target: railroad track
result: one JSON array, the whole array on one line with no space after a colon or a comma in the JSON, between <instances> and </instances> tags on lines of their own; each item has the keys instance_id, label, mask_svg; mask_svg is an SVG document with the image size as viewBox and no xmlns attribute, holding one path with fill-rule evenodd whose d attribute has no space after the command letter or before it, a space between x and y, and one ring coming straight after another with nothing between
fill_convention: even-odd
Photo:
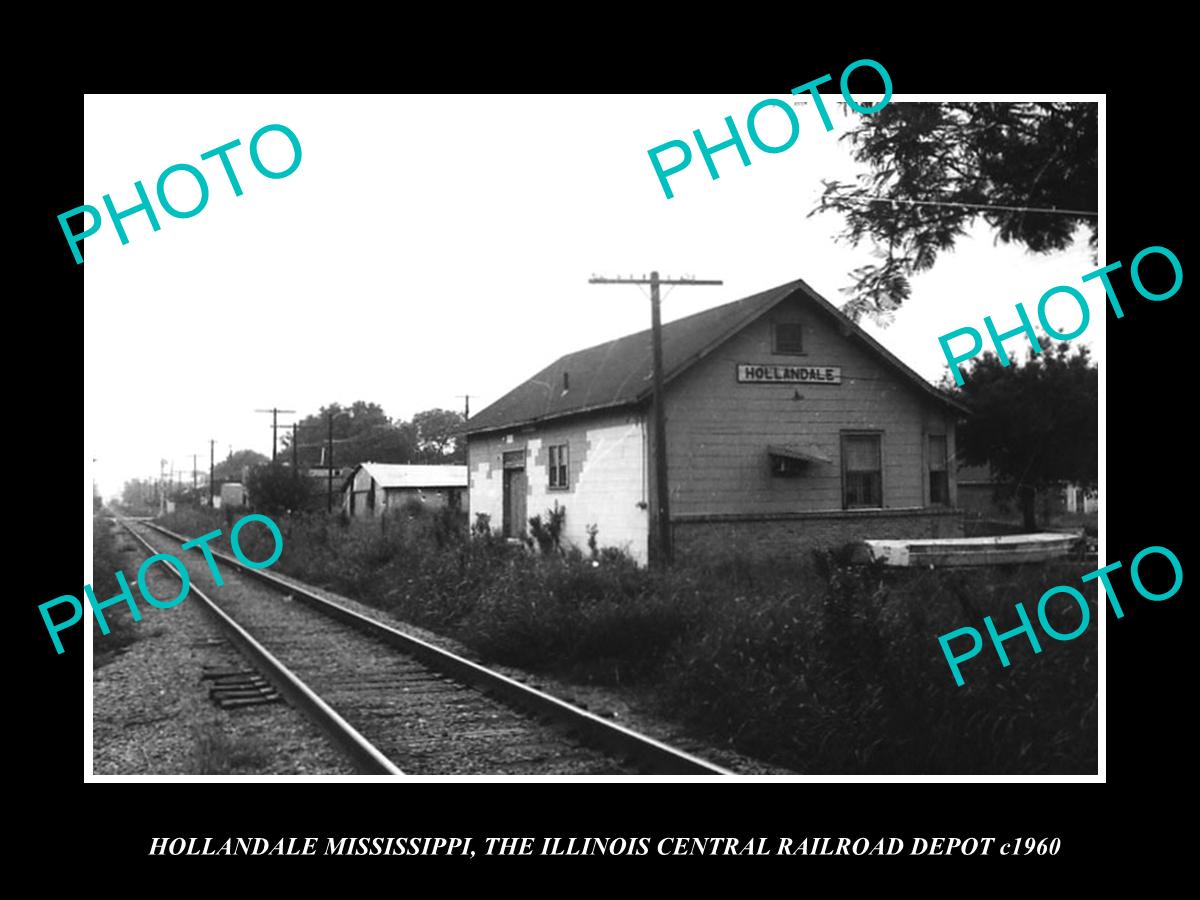
<instances>
[{"instance_id":1,"label":"railroad track","mask_svg":"<svg viewBox=\"0 0 1200 900\"><path fill-rule=\"evenodd\" d=\"M310 718L366 774L626 774L727 775L732 773L686 752L645 736L362 614L264 570L256 570L213 548L225 584L215 589L219 604L191 578L191 592L210 610L232 642L292 705ZM186 538L157 524L117 517L117 521L151 554L160 552L140 531L147 529L175 540L174 556ZM172 565L160 562L179 579Z\"/></svg>"}]
</instances>

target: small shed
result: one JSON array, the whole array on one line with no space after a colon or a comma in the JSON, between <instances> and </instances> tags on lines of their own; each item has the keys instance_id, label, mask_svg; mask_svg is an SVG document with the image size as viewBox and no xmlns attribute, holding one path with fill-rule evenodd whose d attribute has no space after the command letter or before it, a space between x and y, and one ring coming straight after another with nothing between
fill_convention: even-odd
<instances>
[{"instance_id":1,"label":"small shed","mask_svg":"<svg viewBox=\"0 0 1200 900\"><path fill-rule=\"evenodd\" d=\"M236 482L228 482L220 485L220 506L223 508L245 506L247 501L246 491L243 484Z\"/></svg>"},{"instance_id":2,"label":"small shed","mask_svg":"<svg viewBox=\"0 0 1200 900\"><path fill-rule=\"evenodd\" d=\"M398 510L412 500L431 508L445 507L464 509L468 482L467 467L463 465L409 465L366 462L355 467L344 484L342 509L350 516L362 517L378 516L389 510Z\"/></svg>"}]
</instances>

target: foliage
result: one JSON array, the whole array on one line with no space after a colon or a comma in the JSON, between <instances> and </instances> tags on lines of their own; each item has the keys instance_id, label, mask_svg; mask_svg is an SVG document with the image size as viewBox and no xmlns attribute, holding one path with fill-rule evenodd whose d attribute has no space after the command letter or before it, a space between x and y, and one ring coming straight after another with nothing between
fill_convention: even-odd
<instances>
[{"instance_id":1,"label":"foliage","mask_svg":"<svg viewBox=\"0 0 1200 900\"><path fill-rule=\"evenodd\" d=\"M418 446L429 462L465 462L465 442L459 439L465 420L460 412L436 408L414 414L412 422L418 434Z\"/></svg>"},{"instance_id":2,"label":"foliage","mask_svg":"<svg viewBox=\"0 0 1200 900\"><path fill-rule=\"evenodd\" d=\"M297 424L297 457L301 468L328 464L329 417L332 415L333 461L336 466L353 466L363 462L374 462L400 464L458 462L465 458L465 447L458 447L455 438L463 422L462 415L448 410L434 409L418 412L411 422L390 418L378 403L358 401L347 407L334 403L323 406L318 413L304 417ZM290 430L280 439L289 456L292 436Z\"/></svg>"},{"instance_id":3,"label":"foliage","mask_svg":"<svg viewBox=\"0 0 1200 900\"><path fill-rule=\"evenodd\" d=\"M1097 244L1097 216L1081 214L1098 210L1098 155L1097 106L1093 103L1006 103L948 102L890 104L876 114L862 117L859 125L843 137L852 143L854 159L871 167L871 174L860 176L858 184L828 181L815 212L841 212L846 223L840 237L856 246L867 237L883 262L855 268L844 312L856 319L865 314L886 324L910 293L909 277L932 267L940 252L950 250L975 220L982 219L1004 243L1018 243L1039 254L1069 247L1078 228L1087 227L1093 251ZM986 205L992 209L913 203L906 201ZM1031 209L1073 210L1078 212L1035 212Z\"/></svg>"},{"instance_id":4,"label":"foliage","mask_svg":"<svg viewBox=\"0 0 1200 900\"><path fill-rule=\"evenodd\" d=\"M122 590L115 573L128 569L129 564L121 550L125 539L113 519L103 515L93 515L92 575L90 583L97 599L102 601L120 594ZM93 668L97 669L114 660L122 649L137 641L149 636L145 623L134 622L127 606L122 603L105 610L104 615L110 630L108 635L102 635L96 616L86 616L92 621L93 635Z\"/></svg>"},{"instance_id":5,"label":"foliage","mask_svg":"<svg viewBox=\"0 0 1200 900\"><path fill-rule=\"evenodd\" d=\"M159 485L151 479L141 479L135 478L126 481L122 489L121 502L122 509L132 515L144 514L157 510Z\"/></svg>"},{"instance_id":6,"label":"foliage","mask_svg":"<svg viewBox=\"0 0 1200 900\"><path fill-rule=\"evenodd\" d=\"M189 773L204 775L257 774L270 764L275 754L267 742L257 734L241 735L229 735L219 722L196 722L192 726L193 745Z\"/></svg>"},{"instance_id":7,"label":"foliage","mask_svg":"<svg viewBox=\"0 0 1200 900\"><path fill-rule=\"evenodd\" d=\"M531 546L534 542L544 555L561 551L561 537L565 522L566 508L559 505L556 500L553 508L546 511L546 519L544 523L540 514L534 516L529 519L530 535L527 539Z\"/></svg>"},{"instance_id":8,"label":"foliage","mask_svg":"<svg viewBox=\"0 0 1200 900\"><path fill-rule=\"evenodd\" d=\"M989 464L993 473L1015 493L1021 503L1027 531L1037 530L1035 497L1038 491L1068 481L1094 488L1098 469L1098 372L1085 345L1051 344L1048 339L1038 338L1045 352L1031 355L1023 364L1015 359L1007 367L990 351L971 361L963 372L964 384L955 391L973 412L957 431L958 456L971 465Z\"/></svg>"},{"instance_id":9,"label":"foliage","mask_svg":"<svg viewBox=\"0 0 1200 900\"><path fill-rule=\"evenodd\" d=\"M276 464L266 464L250 470L247 488L252 506L256 511L270 515L279 515L287 512L307 509L315 496L312 480L291 468Z\"/></svg>"},{"instance_id":10,"label":"foliage","mask_svg":"<svg viewBox=\"0 0 1200 900\"><path fill-rule=\"evenodd\" d=\"M213 478L215 483L220 484L226 482L242 482L246 470L270 462L268 457L253 450L243 449L229 454L226 459L216 462L213 468Z\"/></svg>"}]
</instances>

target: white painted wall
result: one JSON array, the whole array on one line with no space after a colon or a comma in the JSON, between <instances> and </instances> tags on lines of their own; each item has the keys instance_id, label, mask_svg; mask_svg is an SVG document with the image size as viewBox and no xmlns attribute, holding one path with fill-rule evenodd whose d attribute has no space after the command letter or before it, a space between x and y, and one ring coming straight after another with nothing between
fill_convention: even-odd
<instances>
[{"instance_id":1,"label":"white painted wall","mask_svg":"<svg viewBox=\"0 0 1200 900\"><path fill-rule=\"evenodd\" d=\"M587 552L587 525L598 525L598 546L623 548L642 565L648 560L649 513L638 505L646 503L646 456L645 425L640 415L620 411L562 423L549 423L533 432L471 439L468 454L470 473L470 510L472 521L477 513L488 513L494 531L501 528L503 496L502 453L526 448L527 516L544 515L556 503L567 508L564 540ZM568 443L571 487L567 490L550 490L544 446L558 443Z\"/></svg>"},{"instance_id":2,"label":"white painted wall","mask_svg":"<svg viewBox=\"0 0 1200 900\"><path fill-rule=\"evenodd\" d=\"M486 514L494 532L501 532L503 519L503 476L501 455L505 450L518 449L520 445L505 443L504 436L493 436L471 439L468 445L468 505L470 524L474 528L477 514Z\"/></svg>"}]
</instances>

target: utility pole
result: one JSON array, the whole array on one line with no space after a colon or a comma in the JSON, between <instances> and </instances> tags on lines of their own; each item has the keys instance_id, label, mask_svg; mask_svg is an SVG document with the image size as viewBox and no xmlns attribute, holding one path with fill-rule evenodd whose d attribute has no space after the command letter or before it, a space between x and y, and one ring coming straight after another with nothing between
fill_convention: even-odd
<instances>
[{"instance_id":1,"label":"utility pole","mask_svg":"<svg viewBox=\"0 0 1200 900\"><path fill-rule=\"evenodd\" d=\"M192 472L193 476L193 492L197 491L197 477L198 473L197 466L197 460L198 454L193 454L193 468Z\"/></svg>"},{"instance_id":2,"label":"utility pole","mask_svg":"<svg viewBox=\"0 0 1200 900\"><path fill-rule=\"evenodd\" d=\"M278 426L277 417L280 412L289 413L295 413L295 410L282 410L275 407L270 409L257 409L256 412L261 413L268 413L272 414L272 431L273 435L272 458L272 463L276 462L277 444L277 432Z\"/></svg>"},{"instance_id":3,"label":"utility pole","mask_svg":"<svg viewBox=\"0 0 1200 900\"><path fill-rule=\"evenodd\" d=\"M470 409L469 402L471 395L469 394L465 394L463 395L455 395L456 397L464 399L464 419L470 419Z\"/></svg>"},{"instance_id":4,"label":"utility pole","mask_svg":"<svg viewBox=\"0 0 1200 900\"><path fill-rule=\"evenodd\" d=\"M292 465L294 473L298 473L298 455L297 432L297 423L292 423L292 439L291 443L292 455Z\"/></svg>"},{"instance_id":5,"label":"utility pole","mask_svg":"<svg viewBox=\"0 0 1200 900\"><path fill-rule=\"evenodd\" d=\"M651 289L652 344L653 360L653 392L654 428L657 531L661 561L668 565L673 562L673 551L669 504L668 477L664 403L660 300L659 285L722 285L722 280L701 280L690 277L676 278L660 278L658 271L653 271L648 278L621 277L613 278L594 276L589 279L589 284L649 284Z\"/></svg>"},{"instance_id":6,"label":"utility pole","mask_svg":"<svg viewBox=\"0 0 1200 900\"><path fill-rule=\"evenodd\" d=\"M326 463L328 467L327 474L327 512L331 513L333 505L333 487L334 453L333 421L339 416L349 414L348 410L341 410L335 413L327 412L327 458Z\"/></svg>"},{"instance_id":7,"label":"utility pole","mask_svg":"<svg viewBox=\"0 0 1200 900\"><path fill-rule=\"evenodd\" d=\"M215 439L210 439L210 466L209 481L210 509L214 508L214 495L215 443Z\"/></svg>"},{"instance_id":8,"label":"utility pole","mask_svg":"<svg viewBox=\"0 0 1200 900\"><path fill-rule=\"evenodd\" d=\"M165 514L166 507L165 469L167 462L165 459L160 459L160 468L158 486L158 504L160 511L160 515Z\"/></svg>"}]
</instances>

